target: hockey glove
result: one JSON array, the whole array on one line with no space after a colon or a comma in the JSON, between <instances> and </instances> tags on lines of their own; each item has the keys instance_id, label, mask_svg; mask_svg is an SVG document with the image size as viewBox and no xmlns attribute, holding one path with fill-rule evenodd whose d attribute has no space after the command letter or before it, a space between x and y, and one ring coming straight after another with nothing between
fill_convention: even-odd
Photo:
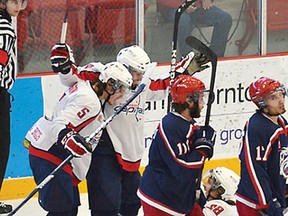
<instances>
[{"instance_id":1,"label":"hockey glove","mask_svg":"<svg viewBox=\"0 0 288 216\"><path fill-rule=\"evenodd\" d=\"M85 154L89 152L92 152L92 148L90 147L89 143L86 143L85 139L77 133L71 129L70 128L66 128L62 130L61 130L58 136L58 140L57 143L63 145L65 149L67 149L70 153L76 157L80 157Z\"/></svg>"},{"instance_id":2,"label":"hockey glove","mask_svg":"<svg viewBox=\"0 0 288 216\"><path fill-rule=\"evenodd\" d=\"M185 73L191 75L191 76L197 72L199 72L209 67L208 65L204 65L209 62L208 58L203 54L198 53L198 54L195 55L194 52L189 52L176 66L176 72L181 73Z\"/></svg>"},{"instance_id":3,"label":"hockey glove","mask_svg":"<svg viewBox=\"0 0 288 216\"><path fill-rule=\"evenodd\" d=\"M67 44L63 43L58 43L53 46L53 47L50 54L50 58L52 70L55 72L59 72L63 74L66 74L70 72L71 65L75 62L73 55L72 49Z\"/></svg>"},{"instance_id":4,"label":"hockey glove","mask_svg":"<svg viewBox=\"0 0 288 216\"><path fill-rule=\"evenodd\" d=\"M209 125L207 129L203 126L200 126L198 130L194 133L196 133L196 140L193 144L192 149L198 151L202 154L207 158L209 159L212 158L213 154L213 150L215 143L216 134L214 129L210 126Z\"/></svg>"},{"instance_id":5,"label":"hockey glove","mask_svg":"<svg viewBox=\"0 0 288 216\"><path fill-rule=\"evenodd\" d=\"M186 70L187 70L188 74L192 76L194 73L203 71L204 70L210 66L204 64L208 63L208 59L204 54L198 53L197 53L192 60L188 66Z\"/></svg>"},{"instance_id":6,"label":"hockey glove","mask_svg":"<svg viewBox=\"0 0 288 216\"><path fill-rule=\"evenodd\" d=\"M279 202L278 203L277 198L272 199L274 200L269 201L267 211L267 215L270 216L283 216L283 208L281 208L281 206Z\"/></svg>"}]
</instances>

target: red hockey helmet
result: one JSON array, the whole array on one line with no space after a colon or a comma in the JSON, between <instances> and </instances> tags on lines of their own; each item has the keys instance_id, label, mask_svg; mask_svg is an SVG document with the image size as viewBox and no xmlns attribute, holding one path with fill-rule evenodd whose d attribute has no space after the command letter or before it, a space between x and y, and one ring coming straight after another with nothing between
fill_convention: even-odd
<instances>
[{"instance_id":1,"label":"red hockey helmet","mask_svg":"<svg viewBox=\"0 0 288 216\"><path fill-rule=\"evenodd\" d=\"M174 81L171 87L172 102L177 103L183 104L188 101L187 100L188 97L194 96L194 94L199 92L205 90L205 86L203 82L196 78L188 75L179 75Z\"/></svg>"},{"instance_id":2,"label":"red hockey helmet","mask_svg":"<svg viewBox=\"0 0 288 216\"><path fill-rule=\"evenodd\" d=\"M282 87L281 83L275 80L266 77L262 77L249 85L249 92L251 100L259 107L265 107L265 105L263 100L266 96L275 91L279 88Z\"/></svg>"}]
</instances>

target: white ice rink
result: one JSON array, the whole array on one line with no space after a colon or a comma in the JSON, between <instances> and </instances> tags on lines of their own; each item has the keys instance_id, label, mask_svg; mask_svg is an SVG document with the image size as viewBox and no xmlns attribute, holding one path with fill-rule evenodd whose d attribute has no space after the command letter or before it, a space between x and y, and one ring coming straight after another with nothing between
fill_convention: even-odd
<instances>
[{"instance_id":1,"label":"white ice rink","mask_svg":"<svg viewBox=\"0 0 288 216\"><path fill-rule=\"evenodd\" d=\"M46 216L47 212L46 212L40 207L38 203L37 198L32 198L14 215L17 216ZM78 209L78 216L89 216L90 214L88 204L88 197L87 193L81 193L81 205ZM5 200L4 203L5 203L13 205L14 208L21 203L24 199L23 197L23 199L9 200ZM143 216L142 208L141 210L140 208L138 216Z\"/></svg>"},{"instance_id":2,"label":"white ice rink","mask_svg":"<svg viewBox=\"0 0 288 216\"><path fill-rule=\"evenodd\" d=\"M32 198L14 215L17 216L46 216L47 212L44 211L39 205L37 201L37 198ZM81 193L81 205L78 209L78 216L90 216L90 213L88 207L88 198L87 193ZM22 199L18 199L20 200L6 200L3 202L9 204L13 205L14 208L24 200ZM143 214L142 207L139 211L139 212L138 216L143 216ZM283 215L285 216L288 216L288 212L284 211L287 212Z\"/></svg>"}]
</instances>

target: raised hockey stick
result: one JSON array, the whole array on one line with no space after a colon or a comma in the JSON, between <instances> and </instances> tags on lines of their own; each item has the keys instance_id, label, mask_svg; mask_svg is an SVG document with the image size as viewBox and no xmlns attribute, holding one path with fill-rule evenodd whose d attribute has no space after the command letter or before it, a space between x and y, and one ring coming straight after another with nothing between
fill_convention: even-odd
<instances>
[{"instance_id":1,"label":"raised hockey stick","mask_svg":"<svg viewBox=\"0 0 288 216\"><path fill-rule=\"evenodd\" d=\"M171 60L170 71L170 87L173 82L175 78L175 73L177 58L177 45L178 31L179 21L181 16L186 9L197 0L186 0L179 6L175 12L174 23L173 33L172 46ZM171 108L171 100L172 102L171 94L169 94L168 99L168 105L167 112L169 112Z\"/></svg>"},{"instance_id":2,"label":"raised hockey stick","mask_svg":"<svg viewBox=\"0 0 288 216\"><path fill-rule=\"evenodd\" d=\"M211 111L212 104L214 100L214 94L213 92L215 83L217 64L217 56L214 52L198 39L193 36L190 36L186 38L186 42L189 46L203 54L211 61L212 69L210 83L209 94L208 98L206 115L205 120L205 128L208 129L210 119ZM196 199L199 199L201 191L201 189L202 173L200 173L197 184Z\"/></svg>"},{"instance_id":3,"label":"raised hockey stick","mask_svg":"<svg viewBox=\"0 0 288 216\"><path fill-rule=\"evenodd\" d=\"M66 39L67 30L68 24L68 16L70 4L70 0L66 0L66 9L64 18L62 26L61 35L60 41L61 43L65 43Z\"/></svg>"},{"instance_id":4,"label":"raised hockey stick","mask_svg":"<svg viewBox=\"0 0 288 216\"><path fill-rule=\"evenodd\" d=\"M211 110L212 104L214 100L214 92L213 94L214 89L216 76L217 62L217 56L214 52L198 39L193 36L190 36L186 38L186 43L191 47L203 54L211 61L212 69L211 77L210 82L209 94L208 99L206 116L205 121L205 126L208 127L209 125L210 118L211 114Z\"/></svg>"},{"instance_id":5,"label":"raised hockey stick","mask_svg":"<svg viewBox=\"0 0 288 216\"><path fill-rule=\"evenodd\" d=\"M142 81L137 90L123 105L108 118L90 135L85 140L88 145L90 145L86 147L93 149L91 147L91 145L94 145L89 142L93 141L94 136L101 132L111 121L129 105L145 88L151 74L155 68L157 64L155 61L148 66ZM73 157L72 153L46 177L41 183L37 185L35 189L20 203L13 211L8 214L8 216L12 216L39 191L53 179L56 173L66 165Z\"/></svg>"}]
</instances>

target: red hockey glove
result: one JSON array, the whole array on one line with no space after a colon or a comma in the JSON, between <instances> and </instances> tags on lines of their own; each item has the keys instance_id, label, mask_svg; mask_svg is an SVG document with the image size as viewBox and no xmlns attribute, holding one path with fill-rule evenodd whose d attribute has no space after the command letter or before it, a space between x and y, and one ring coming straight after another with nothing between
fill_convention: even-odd
<instances>
[{"instance_id":1,"label":"red hockey glove","mask_svg":"<svg viewBox=\"0 0 288 216\"><path fill-rule=\"evenodd\" d=\"M63 74L66 74L70 72L71 65L75 62L73 55L72 49L67 44L63 43L58 43L53 46L53 47L50 54L50 58L52 70L55 72L59 72Z\"/></svg>"},{"instance_id":2,"label":"red hockey glove","mask_svg":"<svg viewBox=\"0 0 288 216\"><path fill-rule=\"evenodd\" d=\"M198 151L202 154L209 159L212 158L213 154L213 150L215 143L216 133L214 129L210 126L209 125L207 130L204 126L200 126L198 130L194 133L196 133L196 141L193 143L192 148L194 150Z\"/></svg>"},{"instance_id":3,"label":"red hockey glove","mask_svg":"<svg viewBox=\"0 0 288 216\"><path fill-rule=\"evenodd\" d=\"M92 152L92 149L90 148L88 143L86 143L84 138L71 129L67 128L66 128L62 130L61 130L58 136L58 140L57 143L63 145L65 149L67 149L70 153L76 157L80 157L85 154L89 152Z\"/></svg>"}]
</instances>

